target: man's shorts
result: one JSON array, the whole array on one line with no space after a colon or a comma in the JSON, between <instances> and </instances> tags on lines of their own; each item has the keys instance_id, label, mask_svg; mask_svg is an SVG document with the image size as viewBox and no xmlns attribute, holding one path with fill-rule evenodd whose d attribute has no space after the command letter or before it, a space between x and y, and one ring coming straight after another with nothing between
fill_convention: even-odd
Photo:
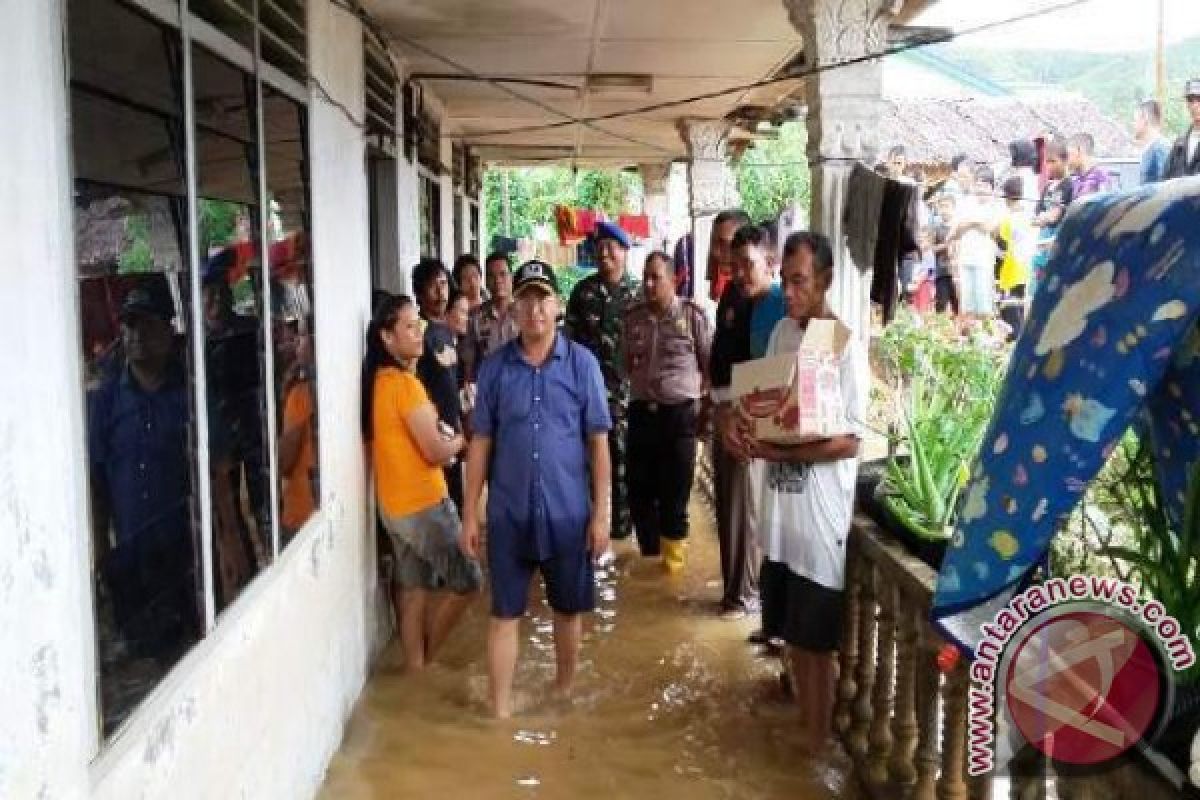
<instances>
[{"instance_id":1,"label":"man's shorts","mask_svg":"<svg viewBox=\"0 0 1200 800\"><path fill-rule=\"evenodd\" d=\"M452 500L445 499L430 508L400 517L390 517L381 512L382 521L388 533L395 559L393 581L402 589L446 590L461 594L479 591L483 581L480 564L464 553L458 543L462 525Z\"/></svg>"},{"instance_id":2,"label":"man's shorts","mask_svg":"<svg viewBox=\"0 0 1200 800\"><path fill-rule=\"evenodd\" d=\"M504 619L518 618L526 613L531 582L534 572L539 570L543 577L548 605L557 613L572 614L593 611L595 606L595 587L592 555L585 549L559 554L542 561L524 559L509 546L494 546L494 539L489 534L488 561L490 576L492 616Z\"/></svg>"}]
</instances>

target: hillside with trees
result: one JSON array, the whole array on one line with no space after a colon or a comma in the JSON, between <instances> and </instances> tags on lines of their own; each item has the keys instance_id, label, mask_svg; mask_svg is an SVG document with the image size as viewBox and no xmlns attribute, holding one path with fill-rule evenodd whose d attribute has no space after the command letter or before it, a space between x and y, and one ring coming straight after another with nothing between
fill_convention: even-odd
<instances>
[{"instance_id":1,"label":"hillside with trees","mask_svg":"<svg viewBox=\"0 0 1200 800\"><path fill-rule=\"evenodd\" d=\"M1079 92L1097 105L1111 118L1132 125L1132 111L1137 101L1154 95L1154 54L1152 50L1124 53L1087 53L1071 51L979 49L961 45L939 45L936 52L957 65L980 76L1016 89L1040 85L1059 87ZM1168 47L1165 54L1167 78L1166 129L1171 133L1179 133L1187 128L1189 118L1180 93L1187 79L1200 76L1200 38L1193 38Z\"/></svg>"}]
</instances>

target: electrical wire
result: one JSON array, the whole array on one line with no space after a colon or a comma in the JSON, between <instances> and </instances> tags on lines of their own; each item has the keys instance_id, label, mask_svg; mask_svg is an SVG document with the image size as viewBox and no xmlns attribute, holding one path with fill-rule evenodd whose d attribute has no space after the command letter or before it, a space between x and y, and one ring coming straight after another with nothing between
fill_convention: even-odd
<instances>
[{"instance_id":1,"label":"electrical wire","mask_svg":"<svg viewBox=\"0 0 1200 800\"><path fill-rule=\"evenodd\" d=\"M381 41L396 41L460 71L457 75L429 76L438 80L474 80L490 84L502 92L563 119L557 122L449 136L463 140L553 130L578 124L608 136L674 156L674 151L599 127L595 123L641 115L802 79L883 58L1032 20L1091 2L1093 0L1069 0L1014 16L889 47L880 52L815 66L798 72L669 101L665 101L589 117L576 117L551 106L538 99L505 86L509 79L485 76L440 54L408 37L386 33L366 11L346 0L330 0L331 4L356 17ZM355 118L348 108L336 100L318 79L309 72L308 81L357 128L366 130L365 123ZM398 75L400 71L389 52L388 56Z\"/></svg>"},{"instance_id":2,"label":"electrical wire","mask_svg":"<svg viewBox=\"0 0 1200 800\"><path fill-rule=\"evenodd\" d=\"M577 117L554 107L533 96L519 92L507 86L505 80L482 75L433 50L406 36L394 34L389 38L413 49L460 71L462 75L491 85L502 92L539 108L549 113L563 118L563 122L555 123L552 127L566 127L578 124L604 135L664 153L673 157L677 155L675 151L650 142L643 141L596 125L593 119ZM501 133L471 134L472 137L487 135L501 135ZM525 132L521 127L510 132ZM464 135L454 138L466 138Z\"/></svg>"},{"instance_id":3,"label":"electrical wire","mask_svg":"<svg viewBox=\"0 0 1200 800\"><path fill-rule=\"evenodd\" d=\"M960 38L1035 19L1087 3L1093 0L1070 0L1011 17L982 24L961 30L924 38L887 48L882 51L813 67L784 76L774 77L674 100L655 103L580 119L526 126L502 130L483 131L470 134L470 138L480 138L512 134L538 132L565 127L578 123L588 124L656 112L787 82L799 80L843 68L888 57L932 45L950 42Z\"/></svg>"}]
</instances>

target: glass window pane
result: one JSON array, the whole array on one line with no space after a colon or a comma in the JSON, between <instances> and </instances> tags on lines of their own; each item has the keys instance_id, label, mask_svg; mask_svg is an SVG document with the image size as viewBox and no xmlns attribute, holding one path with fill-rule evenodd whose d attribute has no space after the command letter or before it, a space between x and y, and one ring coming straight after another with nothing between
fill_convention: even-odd
<instances>
[{"instance_id":1,"label":"glass window pane","mask_svg":"<svg viewBox=\"0 0 1200 800\"><path fill-rule=\"evenodd\" d=\"M280 469L281 530L284 544L291 540L317 507L320 499L314 348L313 279L309 245L309 176L306 109L286 96L263 85L263 115L266 144L266 172L269 203L270 259L274 358L277 405L278 454Z\"/></svg>"},{"instance_id":2,"label":"glass window pane","mask_svg":"<svg viewBox=\"0 0 1200 800\"><path fill-rule=\"evenodd\" d=\"M204 631L195 473L196 428L189 340L190 301L185 200L177 35L111 0L73 0L68 8L71 75L89 78L72 84L71 103L75 175L74 210L86 388L88 471L91 491L92 543L102 729L110 734ZM106 61L115 68L107 73L94 67ZM120 53L114 51L113 36L121 40Z\"/></svg>"},{"instance_id":3,"label":"glass window pane","mask_svg":"<svg viewBox=\"0 0 1200 800\"><path fill-rule=\"evenodd\" d=\"M227 608L254 576L272 560L269 456L268 452L265 356L257 137L249 122L255 119L254 79L200 47L193 47L193 69L197 115L196 136L198 203L205 327L205 349L212 507L214 582L217 610Z\"/></svg>"}]
</instances>

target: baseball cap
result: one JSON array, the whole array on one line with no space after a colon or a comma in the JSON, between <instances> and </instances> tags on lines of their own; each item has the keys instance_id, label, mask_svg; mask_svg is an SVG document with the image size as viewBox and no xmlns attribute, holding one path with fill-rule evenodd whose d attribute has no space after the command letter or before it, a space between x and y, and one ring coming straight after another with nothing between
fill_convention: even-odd
<instances>
[{"instance_id":1,"label":"baseball cap","mask_svg":"<svg viewBox=\"0 0 1200 800\"><path fill-rule=\"evenodd\" d=\"M597 223L594 234L595 241L599 242L606 239L610 239L615 241L625 249L629 249L631 245L631 241L627 233L616 224L610 221L605 220Z\"/></svg>"},{"instance_id":2,"label":"baseball cap","mask_svg":"<svg viewBox=\"0 0 1200 800\"><path fill-rule=\"evenodd\" d=\"M1185 98L1200 97L1200 78L1194 78L1187 81L1185 85L1185 90L1184 94Z\"/></svg>"},{"instance_id":3,"label":"baseball cap","mask_svg":"<svg viewBox=\"0 0 1200 800\"><path fill-rule=\"evenodd\" d=\"M149 281L132 288L122 302L119 316L122 321L126 321L131 317L139 315L153 317L169 323L175 316L174 302L167 287L164 282L156 281Z\"/></svg>"},{"instance_id":4,"label":"baseball cap","mask_svg":"<svg viewBox=\"0 0 1200 800\"><path fill-rule=\"evenodd\" d=\"M535 259L524 263L516 271L513 283L513 297L517 296L523 291L533 286L541 287L544 291L554 294L558 294L558 283L553 268L544 262Z\"/></svg>"}]
</instances>

